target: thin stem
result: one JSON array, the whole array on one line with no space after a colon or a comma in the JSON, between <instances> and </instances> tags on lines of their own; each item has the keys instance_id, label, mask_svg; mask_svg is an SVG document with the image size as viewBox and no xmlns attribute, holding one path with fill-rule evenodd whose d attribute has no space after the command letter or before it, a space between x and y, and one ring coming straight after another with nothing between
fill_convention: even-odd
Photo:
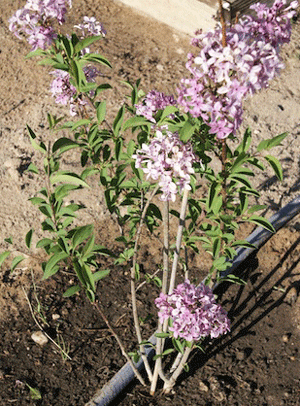
<instances>
[{"instance_id":1,"label":"thin stem","mask_svg":"<svg viewBox=\"0 0 300 406\"><path fill-rule=\"evenodd\" d=\"M137 231L135 244L134 249L133 262L131 270L131 291L132 309L134 321L134 325L136 332L137 337L142 359L144 363L146 371L148 375L149 380L152 381L153 375L144 349L144 345L142 345L142 337L140 325L138 316L136 295L135 276L135 270L137 262L137 254L141 232L144 220L149 206L151 201L155 195L159 188L159 185L157 185L150 196L143 210L140 221L138 230Z\"/></svg>"},{"instance_id":2,"label":"thin stem","mask_svg":"<svg viewBox=\"0 0 300 406\"><path fill-rule=\"evenodd\" d=\"M169 266L169 202L165 200L163 207L163 225L164 235L163 258L163 268L162 289L162 293L167 294L167 285ZM163 372L162 369L162 356L156 359L153 375L153 378L151 383L150 394L154 395L156 388L158 378L159 374ZM161 355L164 347L164 339L157 336L156 351L156 355ZM163 331L163 327L161 323L159 323L158 328L158 333L161 333Z\"/></svg>"},{"instance_id":3,"label":"thin stem","mask_svg":"<svg viewBox=\"0 0 300 406\"><path fill-rule=\"evenodd\" d=\"M165 200L163 207L163 224L164 236L163 257L163 269L162 288L162 293L166 294L167 292L167 284L169 268L169 202Z\"/></svg>"},{"instance_id":4,"label":"thin stem","mask_svg":"<svg viewBox=\"0 0 300 406\"><path fill-rule=\"evenodd\" d=\"M185 365L192 350L193 345L190 347L186 347L183 354L179 364L178 366L171 376L168 380L164 385L163 390L165 394L169 393L175 384L178 377L182 371Z\"/></svg>"},{"instance_id":5,"label":"thin stem","mask_svg":"<svg viewBox=\"0 0 300 406\"><path fill-rule=\"evenodd\" d=\"M188 190L184 190L184 191L181 208L179 223L175 249L173 262L170 280L169 291L168 293L171 294L173 291L175 284L176 273L179 259L183 231L185 223L186 211L188 203L188 196L189 192Z\"/></svg>"},{"instance_id":6,"label":"thin stem","mask_svg":"<svg viewBox=\"0 0 300 406\"><path fill-rule=\"evenodd\" d=\"M226 31L226 25L224 13L223 2L222 0L219 0L219 6L220 20L222 28L222 46L225 47L227 46Z\"/></svg>"},{"instance_id":7,"label":"thin stem","mask_svg":"<svg viewBox=\"0 0 300 406\"><path fill-rule=\"evenodd\" d=\"M112 334L116 340L121 350L122 354L126 359L129 363L136 376L140 382L143 386L147 386L144 380L138 370L133 363L132 359L130 358L125 349L119 337L114 330L103 312L99 304L99 302L94 302L93 304L106 324L109 330Z\"/></svg>"}]
</instances>

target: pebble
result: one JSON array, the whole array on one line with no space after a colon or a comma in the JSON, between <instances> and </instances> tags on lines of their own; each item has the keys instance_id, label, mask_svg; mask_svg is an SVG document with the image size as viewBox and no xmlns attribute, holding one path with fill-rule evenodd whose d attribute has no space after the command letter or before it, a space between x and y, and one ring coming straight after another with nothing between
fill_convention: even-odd
<instances>
[{"instance_id":1,"label":"pebble","mask_svg":"<svg viewBox=\"0 0 300 406\"><path fill-rule=\"evenodd\" d=\"M203 382L201 380L199 383L199 388L201 392L208 392L209 390L208 386Z\"/></svg>"},{"instance_id":2,"label":"pebble","mask_svg":"<svg viewBox=\"0 0 300 406\"><path fill-rule=\"evenodd\" d=\"M289 289L286 295L286 300L289 304L293 304L296 303L298 295L297 289L294 287L293 287Z\"/></svg>"},{"instance_id":3,"label":"pebble","mask_svg":"<svg viewBox=\"0 0 300 406\"><path fill-rule=\"evenodd\" d=\"M290 337L290 335L286 334L285 333L282 337L282 341L285 343L287 343L289 341Z\"/></svg>"},{"instance_id":4,"label":"pebble","mask_svg":"<svg viewBox=\"0 0 300 406\"><path fill-rule=\"evenodd\" d=\"M48 341L48 339L44 334L42 331L37 331L32 334L31 337L33 341L41 346L45 345Z\"/></svg>"},{"instance_id":5,"label":"pebble","mask_svg":"<svg viewBox=\"0 0 300 406\"><path fill-rule=\"evenodd\" d=\"M245 356L245 355L244 351L237 351L236 356L237 360L241 361L244 360Z\"/></svg>"},{"instance_id":6,"label":"pebble","mask_svg":"<svg viewBox=\"0 0 300 406\"><path fill-rule=\"evenodd\" d=\"M163 65L159 64L156 65L157 70L161 71L165 70L164 69Z\"/></svg>"},{"instance_id":7,"label":"pebble","mask_svg":"<svg viewBox=\"0 0 300 406\"><path fill-rule=\"evenodd\" d=\"M60 315L58 314L52 314L52 319L55 321L59 319L60 317Z\"/></svg>"}]
</instances>

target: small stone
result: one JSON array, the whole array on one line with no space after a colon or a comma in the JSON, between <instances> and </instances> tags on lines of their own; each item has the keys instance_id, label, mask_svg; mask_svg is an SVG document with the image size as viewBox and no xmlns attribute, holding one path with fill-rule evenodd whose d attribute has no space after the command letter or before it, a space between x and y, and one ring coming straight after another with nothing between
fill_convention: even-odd
<instances>
[{"instance_id":1,"label":"small stone","mask_svg":"<svg viewBox=\"0 0 300 406\"><path fill-rule=\"evenodd\" d=\"M203 382L201 380L199 383L199 390L202 392L208 392L209 390L208 386Z\"/></svg>"},{"instance_id":2,"label":"small stone","mask_svg":"<svg viewBox=\"0 0 300 406\"><path fill-rule=\"evenodd\" d=\"M159 64L156 65L157 70L161 71L165 70L164 69L163 65Z\"/></svg>"},{"instance_id":3,"label":"small stone","mask_svg":"<svg viewBox=\"0 0 300 406\"><path fill-rule=\"evenodd\" d=\"M282 337L282 341L285 343L287 343L289 341L290 337L290 335L286 334L285 333Z\"/></svg>"},{"instance_id":4,"label":"small stone","mask_svg":"<svg viewBox=\"0 0 300 406\"><path fill-rule=\"evenodd\" d=\"M52 319L55 321L59 319L60 317L60 315L58 314L52 314Z\"/></svg>"},{"instance_id":5,"label":"small stone","mask_svg":"<svg viewBox=\"0 0 300 406\"><path fill-rule=\"evenodd\" d=\"M236 356L237 360L240 361L244 360L245 356L245 355L244 351L237 351Z\"/></svg>"},{"instance_id":6,"label":"small stone","mask_svg":"<svg viewBox=\"0 0 300 406\"><path fill-rule=\"evenodd\" d=\"M48 339L44 334L42 331L37 331L32 334L31 337L33 341L41 346L45 345L48 341Z\"/></svg>"},{"instance_id":7,"label":"small stone","mask_svg":"<svg viewBox=\"0 0 300 406\"><path fill-rule=\"evenodd\" d=\"M295 361L296 358L294 356L290 356L290 360L293 361Z\"/></svg>"},{"instance_id":8,"label":"small stone","mask_svg":"<svg viewBox=\"0 0 300 406\"><path fill-rule=\"evenodd\" d=\"M293 288L289 289L286 295L286 300L289 304L293 304L296 303L298 295L297 289L295 287L291 287Z\"/></svg>"}]
</instances>

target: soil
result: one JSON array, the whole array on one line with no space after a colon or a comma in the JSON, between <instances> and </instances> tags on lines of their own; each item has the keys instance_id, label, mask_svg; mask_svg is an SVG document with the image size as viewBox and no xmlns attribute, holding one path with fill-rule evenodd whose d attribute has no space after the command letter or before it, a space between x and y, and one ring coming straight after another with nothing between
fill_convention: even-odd
<instances>
[{"instance_id":1,"label":"soil","mask_svg":"<svg viewBox=\"0 0 300 406\"><path fill-rule=\"evenodd\" d=\"M1 144L0 167L0 203L1 211L0 250L13 249L13 255L23 255L27 258L11 274L8 260L0 273L0 405L83 406L125 363L114 339L97 312L83 295L79 294L67 299L61 297L74 276L63 271L47 281L41 281L40 264L45 255L35 248L29 253L23 240L29 228L35 229L34 244L42 235L40 228L41 216L28 200L43 186L43 180L25 172L31 162L41 166L39 154L32 150L25 127L27 123L45 143L56 139L47 132L47 111L59 115L69 113L55 104L49 92L50 77L44 67L37 65L35 60L25 60L24 56L30 49L26 43L15 38L8 29L8 19L24 2L13 0L0 0L1 69L0 74L0 136ZM155 405L164 406L198 405L263 406L300 405L300 314L299 217L296 217L268 241L239 271L247 286L221 286L218 298L229 313L232 325L231 333L218 340L204 343L205 353L195 352L191 360L190 369L176 385L172 394L163 397L159 390L155 397L149 397L146 389L136 382L115 401L114 405L131 406ZM104 72L105 78L114 88L107 93L109 118L113 117L123 100L127 90L120 81L141 79L142 87L146 92L154 89L173 94L180 79L185 75L186 54L190 49L189 38L156 21L140 15L118 2L106 0L74 0L64 29L69 30L85 15L95 16L102 21L108 33L99 50L113 63L113 71ZM289 136L273 152L284 168L284 182L278 182L269 169L255 177L255 185L261 192L259 203L269 206L265 214L267 218L299 194L300 79L300 26L295 22L292 42L281 52L286 68L270 87L245 102L245 119L242 131L249 125L253 131L253 143L288 130ZM129 295L129 272L106 262L98 265L111 268L111 276L98 283L102 307L129 352L135 348ZM86 206L78 221L82 224L94 223L99 243L112 245L118 230L114 220L104 208L103 195L95 180L89 193L85 191L73 198ZM159 247L156 241L148 241L139 255L145 272L153 272L160 262ZM138 291L138 301L142 316L157 313L152 302L159 292L154 288ZM202 254L191 258L191 276L201 281L205 276L210 264L209 256ZM39 329L33 315L48 334L66 350L70 358L66 358L51 341L40 347L30 336ZM63 164L76 170L78 158L70 153ZM154 320L145 327L145 338L152 334L155 324ZM40 390L41 400L33 400L29 387ZM244 238L252 231L247 227L241 232ZM3 240L12 236L12 245Z\"/></svg>"}]
</instances>

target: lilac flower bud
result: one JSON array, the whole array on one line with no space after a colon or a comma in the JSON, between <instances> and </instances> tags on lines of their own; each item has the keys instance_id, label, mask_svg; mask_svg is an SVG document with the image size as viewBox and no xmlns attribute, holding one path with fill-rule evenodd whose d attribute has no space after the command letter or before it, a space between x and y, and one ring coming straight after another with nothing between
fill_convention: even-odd
<instances>
[{"instance_id":1,"label":"lilac flower bud","mask_svg":"<svg viewBox=\"0 0 300 406\"><path fill-rule=\"evenodd\" d=\"M194 173L193 164L197 159L193 151L191 143L184 144L180 139L178 133L171 133L170 131L157 129L155 137L151 139L150 144L143 144L141 149L136 151L136 154L132 156L136 161L135 166L142 169L147 176L147 179L151 178L156 181L158 180L162 193L161 200L166 201L175 201L178 187L181 193L184 189L190 190L190 174Z\"/></svg>"},{"instance_id":2,"label":"lilac flower bud","mask_svg":"<svg viewBox=\"0 0 300 406\"><path fill-rule=\"evenodd\" d=\"M179 285L173 290L172 294L168 295L161 293L159 297L154 301L159 310L158 314L160 323L170 318L173 324L168 328L173 334L174 338L182 338L188 341L198 341L203 338L208 336L215 338L230 331L230 322L225 311L220 305L216 303L212 290L202 283L197 288L187 279L184 283Z\"/></svg>"}]
</instances>

